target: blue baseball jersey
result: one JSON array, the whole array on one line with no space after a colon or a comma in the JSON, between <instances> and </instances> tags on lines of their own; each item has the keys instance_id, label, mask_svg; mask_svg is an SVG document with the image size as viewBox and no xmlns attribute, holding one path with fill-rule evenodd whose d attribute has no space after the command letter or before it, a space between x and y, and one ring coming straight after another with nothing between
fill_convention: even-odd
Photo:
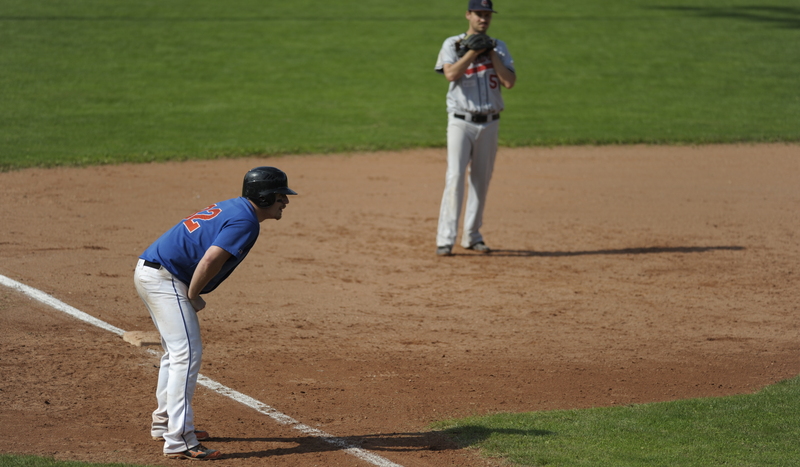
<instances>
[{"instance_id":1,"label":"blue baseball jersey","mask_svg":"<svg viewBox=\"0 0 800 467\"><path fill-rule=\"evenodd\" d=\"M247 255L255 243L260 232L260 226L254 208L246 198L238 197L212 205L184 219L165 233L144 251L140 258L149 261L158 263L188 286L199 262L211 246L220 247L232 255L226 262L219 273L211 279L201 293L209 293L228 277Z\"/></svg>"}]
</instances>

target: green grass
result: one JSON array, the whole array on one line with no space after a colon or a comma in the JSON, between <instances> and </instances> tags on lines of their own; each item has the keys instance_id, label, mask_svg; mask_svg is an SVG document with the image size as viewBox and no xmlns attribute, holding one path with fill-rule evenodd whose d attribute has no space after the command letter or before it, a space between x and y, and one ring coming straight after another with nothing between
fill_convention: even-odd
<instances>
[{"instance_id":1,"label":"green grass","mask_svg":"<svg viewBox=\"0 0 800 467\"><path fill-rule=\"evenodd\" d=\"M270 4L258 1L156 0L3 0L0 13L0 170L24 167L333 151L392 149L445 145L444 79L432 71L442 40L465 29L464 1L440 2L366 0L336 3L308 0ZM518 86L505 94L507 106L501 129L501 143L510 146L574 144L688 143L800 141L800 17L796 0L653 0L563 1L500 0L490 33L506 41L516 61ZM480 447L487 455L504 456L521 465L606 466L778 466L798 464L800 382L796 379L770 387L755 395L585 410L496 415L439 424L467 446ZM87 466L42 458L0 455L0 466Z\"/></svg>"},{"instance_id":2,"label":"green grass","mask_svg":"<svg viewBox=\"0 0 800 467\"><path fill-rule=\"evenodd\" d=\"M800 418L800 377L773 385L755 394L606 408L512 414L500 414L441 422L434 426L455 437L460 445L479 448L484 455L508 458L514 465L575 467L582 466L646 467L669 466L794 466L800 464L800 427L797 422Z\"/></svg>"},{"instance_id":3,"label":"green grass","mask_svg":"<svg viewBox=\"0 0 800 467\"><path fill-rule=\"evenodd\" d=\"M743 467L794 466L800 464L800 426L797 422L800 417L800 377L770 386L755 394L614 407L514 414L506 413L439 422L432 427L452 436L460 446L480 449L485 456L506 458L511 465L563 467L683 467L732 466ZM56 461L46 458L0 454L0 464L4 467L81 467L95 464ZM101 464L110 467L122 464Z\"/></svg>"},{"instance_id":4,"label":"green grass","mask_svg":"<svg viewBox=\"0 0 800 467\"><path fill-rule=\"evenodd\" d=\"M376 0L332 3L319 0L301 0L274 5L254 0L215 2L208 0L114 0L3 0L0 9L0 168L253 155L444 146L446 80L432 71L442 40L465 29L464 2L388 2ZM800 9L794 0L757 1L681 0L538 1L502 0L490 32L508 42L519 76L517 87L505 93L507 108L501 131L501 143L507 146L624 143L700 143L750 141L800 141L800 46Z\"/></svg>"},{"instance_id":5,"label":"green grass","mask_svg":"<svg viewBox=\"0 0 800 467\"><path fill-rule=\"evenodd\" d=\"M523 413L519 414L505 413L438 422L432 427L453 437L461 447L477 448L486 456L508 459L510 465L564 467L680 467L735 466L739 467L796 466L800 457L800 403L800 377L767 387L756 394L590 409ZM94 464L55 461L45 457L0 455L0 465L7 467L80 467Z\"/></svg>"},{"instance_id":6,"label":"green grass","mask_svg":"<svg viewBox=\"0 0 800 467\"><path fill-rule=\"evenodd\" d=\"M86 467L90 466L95 467L136 467L132 464L92 464L83 462L71 461L59 461L49 458L34 456L20 456L0 454L0 466L7 467Z\"/></svg>"}]
</instances>

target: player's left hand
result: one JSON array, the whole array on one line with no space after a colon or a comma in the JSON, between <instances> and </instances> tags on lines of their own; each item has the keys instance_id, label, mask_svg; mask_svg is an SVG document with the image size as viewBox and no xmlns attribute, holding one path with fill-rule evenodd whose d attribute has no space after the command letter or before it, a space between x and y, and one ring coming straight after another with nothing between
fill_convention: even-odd
<instances>
[{"instance_id":1,"label":"player's left hand","mask_svg":"<svg viewBox=\"0 0 800 467\"><path fill-rule=\"evenodd\" d=\"M465 37L460 44L462 50L474 50L482 53L488 50L492 50L496 45L496 40L483 33L473 34Z\"/></svg>"},{"instance_id":2,"label":"player's left hand","mask_svg":"<svg viewBox=\"0 0 800 467\"><path fill-rule=\"evenodd\" d=\"M205 308L206 304L205 300L201 297L199 296L193 299L190 299L190 302L196 313L201 311L201 310Z\"/></svg>"}]
</instances>

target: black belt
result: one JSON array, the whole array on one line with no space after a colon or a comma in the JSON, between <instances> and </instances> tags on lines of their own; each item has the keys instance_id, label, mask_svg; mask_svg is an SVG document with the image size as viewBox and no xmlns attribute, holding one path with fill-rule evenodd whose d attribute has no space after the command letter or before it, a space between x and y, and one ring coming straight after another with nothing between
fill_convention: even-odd
<instances>
[{"instance_id":1,"label":"black belt","mask_svg":"<svg viewBox=\"0 0 800 467\"><path fill-rule=\"evenodd\" d=\"M475 114L471 114L469 121L476 123L486 123L491 118L492 121L500 119L500 113L496 114L488 115ZM454 114L454 117L464 120L467 120L466 115L460 114Z\"/></svg>"},{"instance_id":2,"label":"black belt","mask_svg":"<svg viewBox=\"0 0 800 467\"><path fill-rule=\"evenodd\" d=\"M145 266L155 269L160 269L161 267L162 266L158 263L152 262L145 260L144 263Z\"/></svg>"}]
</instances>

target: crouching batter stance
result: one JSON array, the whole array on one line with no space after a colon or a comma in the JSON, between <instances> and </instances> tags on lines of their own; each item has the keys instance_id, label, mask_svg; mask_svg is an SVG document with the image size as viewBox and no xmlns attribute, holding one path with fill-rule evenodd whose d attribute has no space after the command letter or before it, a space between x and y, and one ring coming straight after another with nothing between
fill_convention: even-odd
<instances>
[{"instance_id":1,"label":"crouching batter stance","mask_svg":"<svg viewBox=\"0 0 800 467\"><path fill-rule=\"evenodd\" d=\"M259 236L261 222L267 219L281 220L283 210L289 202L287 195L297 195L288 186L287 174L274 167L259 167L251 170L244 177L242 196L214 204L182 220L147 248L140 257L134 273L135 286L160 334L164 353L161 359L156 393L157 408L152 415L151 434L155 440L164 440L163 451L166 457L205 460L218 459L221 451L204 448L200 441L210 438L207 432L195 429L192 402L201 365L202 345L197 313L206 306L201 295L212 291L229 276L247 255Z\"/></svg>"},{"instance_id":2,"label":"crouching batter stance","mask_svg":"<svg viewBox=\"0 0 800 467\"><path fill-rule=\"evenodd\" d=\"M484 253L490 252L479 230L482 224L484 208L497 150L500 112L505 109L500 86L510 89L514 86L516 79L512 58L504 42L490 37L486 34L494 12L491 0L470 0L466 16L469 26L467 32L446 39L440 51L434 70L443 74L450 83L446 99L448 116L447 139L447 167L444 193L441 201L437 235L437 256L450 256L457 237L457 230L464 192L465 175L469 164L468 192L461 247Z\"/></svg>"}]
</instances>

